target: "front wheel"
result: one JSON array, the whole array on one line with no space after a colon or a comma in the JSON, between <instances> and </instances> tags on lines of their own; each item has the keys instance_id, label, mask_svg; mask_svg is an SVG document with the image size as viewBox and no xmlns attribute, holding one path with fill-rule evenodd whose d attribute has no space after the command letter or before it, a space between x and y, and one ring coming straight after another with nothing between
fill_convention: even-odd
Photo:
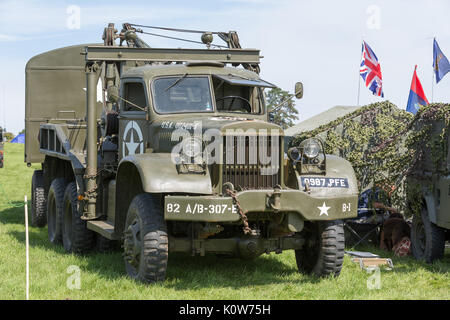
<instances>
[{"instance_id":1,"label":"front wheel","mask_svg":"<svg viewBox=\"0 0 450 320\"><path fill-rule=\"evenodd\" d=\"M414 257L418 260L424 260L428 263L431 263L435 260L443 258L445 247L445 231L430 221L427 209L423 207L421 214L414 214L411 232L411 250Z\"/></svg>"},{"instance_id":2,"label":"front wheel","mask_svg":"<svg viewBox=\"0 0 450 320\"><path fill-rule=\"evenodd\" d=\"M306 239L305 245L300 249L295 251L296 260L298 269L301 272L318 276L338 276L342 268L345 247L344 230L342 221L331 221L329 222L316 222L305 225L304 235Z\"/></svg>"},{"instance_id":3,"label":"front wheel","mask_svg":"<svg viewBox=\"0 0 450 320\"><path fill-rule=\"evenodd\" d=\"M168 240L167 229L161 206L156 196L145 193L135 196L128 209L124 234L124 253L125 265L128 275L132 278L147 283L152 283L160 281L164 281L168 262Z\"/></svg>"}]
</instances>

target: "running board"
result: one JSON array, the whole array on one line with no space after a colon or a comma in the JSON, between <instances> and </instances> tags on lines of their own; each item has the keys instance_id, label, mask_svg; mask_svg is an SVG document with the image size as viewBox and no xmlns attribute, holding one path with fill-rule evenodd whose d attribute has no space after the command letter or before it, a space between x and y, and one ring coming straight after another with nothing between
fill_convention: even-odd
<instances>
[{"instance_id":1,"label":"running board","mask_svg":"<svg viewBox=\"0 0 450 320\"><path fill-rule=\"evenodd\" d=\"M114 230L114 224L108 221L104 220L89 220L91 221L87 221L87 228L97 233L110 240L120 240L120 236L115 233Z\"/></svg>"}]
</instances>

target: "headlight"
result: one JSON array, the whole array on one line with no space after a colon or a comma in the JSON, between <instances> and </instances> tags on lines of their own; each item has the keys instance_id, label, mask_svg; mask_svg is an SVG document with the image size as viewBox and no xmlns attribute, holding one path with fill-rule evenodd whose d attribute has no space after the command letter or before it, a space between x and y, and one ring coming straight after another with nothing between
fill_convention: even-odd
<instances>
[{"instance_id":1,"label":"headlight","mask_svg":"<svg viewBox=\"0 0 450 320\"><path fill-rule=\"evenodd\" d=\"M304 154L309 158L311 159L317 157L321 149L321 146L318 140L313 138L309 138L311 139L304 140L301 144L300 146L303 150L303 154Z\"/></svg>"},{"instance_id":2,"label":"headlight","mask_svg":"<svg viewBox=\"0 0 450 320\"><path fill-rule=\"evenodd\" d=\"M297 162L300 161L301 157L301 153L299 149L295 147L293 147L288 150L288 156L293 162Z\"/></svg>"},{"instance_id":3,"label":"headlight","mask_svg":"<svg viewBox=\"0 0 450 320\"><path fill-rule=\"evenodd\" d=\"M183 146L182 151L183 149L183 154L190 158L194 158L198 156L201 156L202 151L202 143L200 140L193 138L185 138L183 142Z\"/></svg>"}]
</instances>

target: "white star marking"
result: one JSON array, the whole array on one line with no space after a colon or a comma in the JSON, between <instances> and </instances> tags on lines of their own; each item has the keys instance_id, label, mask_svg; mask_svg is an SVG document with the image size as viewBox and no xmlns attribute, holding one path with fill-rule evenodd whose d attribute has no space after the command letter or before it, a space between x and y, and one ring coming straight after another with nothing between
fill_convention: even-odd
<instances>
[{"instance_id":1,"label":"white star marking","mask_svg":"<svg viewBox=\"0 0 450 320\"><path fill-rule=\"evenodd\" d=\"M138 142L136 143L134 139L134 131L132 128L130 140L129 142L125 142L126 146L128 150L128 154L131 155L135 154L136 150L141 143L142 142Z\"/></svg>"},{"instance_id":2,"label":"white star marking","mask_svg":"<svg viewBox=\"0 0 450 320\"><path fill-rule=\"evenodd\" d=\"M330 208L331 207L327 207L325 203L325 201L322 206L323 207L316 207L320 210L320 214L319 216L325 215L328 216L328 211Z\"/></svg>"}]
</instances>

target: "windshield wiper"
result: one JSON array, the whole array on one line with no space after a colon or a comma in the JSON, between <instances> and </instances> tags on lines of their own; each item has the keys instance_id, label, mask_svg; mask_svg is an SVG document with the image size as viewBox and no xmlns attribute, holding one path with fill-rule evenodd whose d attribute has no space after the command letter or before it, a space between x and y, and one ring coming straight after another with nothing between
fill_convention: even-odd
<instances>
[{"instance_id":1,"label":"windshield wiper","mask_svg":"<svg viewBox=\"0 0 450 320\"><path fill-rule=\"evenodd\" d=\"M178 84L180 82L187 77L188 73L185 73L184 75L180 77L176 80L168 87L164 90L165 92L169 90L171 88Z\"/></svg>"}]
</instances>

